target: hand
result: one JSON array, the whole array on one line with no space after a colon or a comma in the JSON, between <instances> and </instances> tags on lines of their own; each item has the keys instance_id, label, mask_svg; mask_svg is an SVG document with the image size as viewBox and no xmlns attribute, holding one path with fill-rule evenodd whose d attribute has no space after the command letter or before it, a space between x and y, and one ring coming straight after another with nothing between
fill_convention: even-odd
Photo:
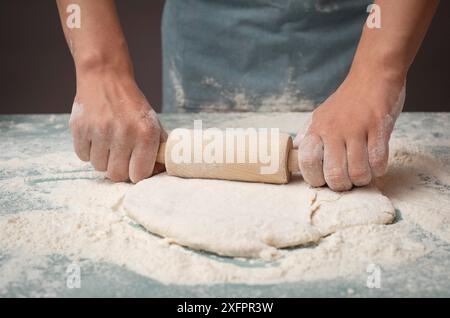
<instances>
[{"instance_id":1,"label":"hand","mask_svg":"<svg viewBox=\"0 0 450 318\"><path fill-rule=\"evenodd\" d=\"M134 183L164 170L164 166L155 162L159 144L167 139L167 135L157 118L156 114L132 78L128 76L117 75L112 72L108 74L77 74L77 92L70 120L70 127L72 132L75 151L81 160L90 162L97 171L107 171L107 175L113 182L118 182L130 180Z\"/></svg>"},{"instance_id":2,"label":"hand","mask_svg":"<svg viewBox=\"0 0 450 318\"><path fill-rule=\"evenodd\" d=\"M319 187L327 184L333 191L345 191L350 189L354 186L363 186L369 184L372 178L380 176L386 172L389 152L388 144L395 122L403 107L405 95L404 79L396 80L384 79L376 73L367 72L364 76L350 74L337 91L313 112L311 121L309 126L304 134L298 134L293 143L299 148L299 164L304 180L312 186Z\"/></svg>"}]
</instances>

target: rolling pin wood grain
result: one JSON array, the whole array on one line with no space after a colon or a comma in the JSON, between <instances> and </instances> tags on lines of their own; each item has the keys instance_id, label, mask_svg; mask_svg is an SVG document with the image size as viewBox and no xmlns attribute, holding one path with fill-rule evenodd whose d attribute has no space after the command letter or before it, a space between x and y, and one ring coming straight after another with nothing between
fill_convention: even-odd
<instances>
[{"instance_id":1,"label":"rolling pin wood grain","mask_svg":"<svg viewBox=\"0 0 450 318\"><path fill-rule=\"evenodd\" d=\"M231 162L226 160L209 162L195 160L195 158L204 158L204 153L212 139L203 134L199 143L195 144L194 130L182 129L176 129L170 133L166 142L160 144L156 161L159 163L164 164L169 175L187 178L196 178L217 179L282 184L288 183L292 173L299 172L298 158L298 154L297 150L293 149L293 144L291 136L281 133L276 135L275 140L268 134L258 134L258 142L256 145L250 141L251 136L247 135L241 136L241 144L232 138L240 138L234 134L230 137L228 131L217 131L215 134L218 139L223 138L223 146L220 150L220 142L218 148L225 158L227 151L231 151L235 160ZM188 147L190 160L182 162L175 161L173 156L183 137L189 138ZM263 173L264 168L270 165L266 162L248 160L253 156L255 159L255 152L261 153L261 145L263 145L268 155L276 163L269 173ZM246 159L244 162L236 160L239 156Z\"/></svg>"}]
</instances>

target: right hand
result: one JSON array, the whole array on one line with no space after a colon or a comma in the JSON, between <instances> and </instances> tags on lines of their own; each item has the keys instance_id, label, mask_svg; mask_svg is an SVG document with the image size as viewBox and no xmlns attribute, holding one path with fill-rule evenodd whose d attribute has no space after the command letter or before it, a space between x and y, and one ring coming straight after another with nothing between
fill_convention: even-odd
<instances>
[{"instance_id":1,"label":"right hand","mask_svg":"<svg viewBox=\"0 0 450 318\"><path fill-rule=\"evenodd\" d=\"M108 74L77 74L77 92L69 123L72 133L75 151L79 158L84 161L90 161L96 171L107 171L107 175L113 182L121 182L131 180L134 184L164 170L164 165L155 162L159 144L167 139L167 134L161 125L155 113L140 90L132 77L112 72Z\"/></svg>"}]
</instances>

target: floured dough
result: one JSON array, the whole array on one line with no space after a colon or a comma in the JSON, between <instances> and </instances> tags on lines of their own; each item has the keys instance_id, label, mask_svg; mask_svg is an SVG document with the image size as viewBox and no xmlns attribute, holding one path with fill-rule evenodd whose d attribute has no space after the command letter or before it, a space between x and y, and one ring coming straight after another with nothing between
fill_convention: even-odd
<instances>
[{"instance_id":1,"label":"floured dough","mask_svg":"<svg viewBox=\"0 0 450 318\"><path fill-rule=\"evenodd\" d=\"M277 254L277 249L302 245L319 241L323 237L346 227L365 224L387 224L392 222L395 216L395 211L390 201L373 186L358 188L346 193L336 193L326 188L311 188L299 178L292 180L288 185L278 185L199 179L183 179L161 174L139 183L130 189L125 197L123 206L129 216L149 231L165 238L172 242L198 250L202 250L226 256L239 257L270 257Z\"/></svg>"}]
</instances>

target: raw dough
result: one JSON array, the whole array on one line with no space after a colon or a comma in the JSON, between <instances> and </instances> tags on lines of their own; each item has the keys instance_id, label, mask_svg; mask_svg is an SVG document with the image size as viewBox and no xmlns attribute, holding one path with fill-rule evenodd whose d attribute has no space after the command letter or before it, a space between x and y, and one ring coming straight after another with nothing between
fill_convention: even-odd
<instances>
[{"instance_id":1,"label":"raw dough","mask_svg":"<svg viewBox=\"0 0 450 318\"><path fill-rule=\"evenodd\" d=\"M346 193L336 193L326 188L312 189L298 177L286 185L277 185L198 179L183 179L160 174L137 184L131 188L125 197L123 206L129 216L149 231L165 238L169 241L198 250L202 250L226 256L239 257L269 258L275 256L278 248L292 247L317 242L320 238L347 227L366 224L389 224L395 219L395 210L390 201L373 186L358 188Z\"/></svg>"}]
</instances>

